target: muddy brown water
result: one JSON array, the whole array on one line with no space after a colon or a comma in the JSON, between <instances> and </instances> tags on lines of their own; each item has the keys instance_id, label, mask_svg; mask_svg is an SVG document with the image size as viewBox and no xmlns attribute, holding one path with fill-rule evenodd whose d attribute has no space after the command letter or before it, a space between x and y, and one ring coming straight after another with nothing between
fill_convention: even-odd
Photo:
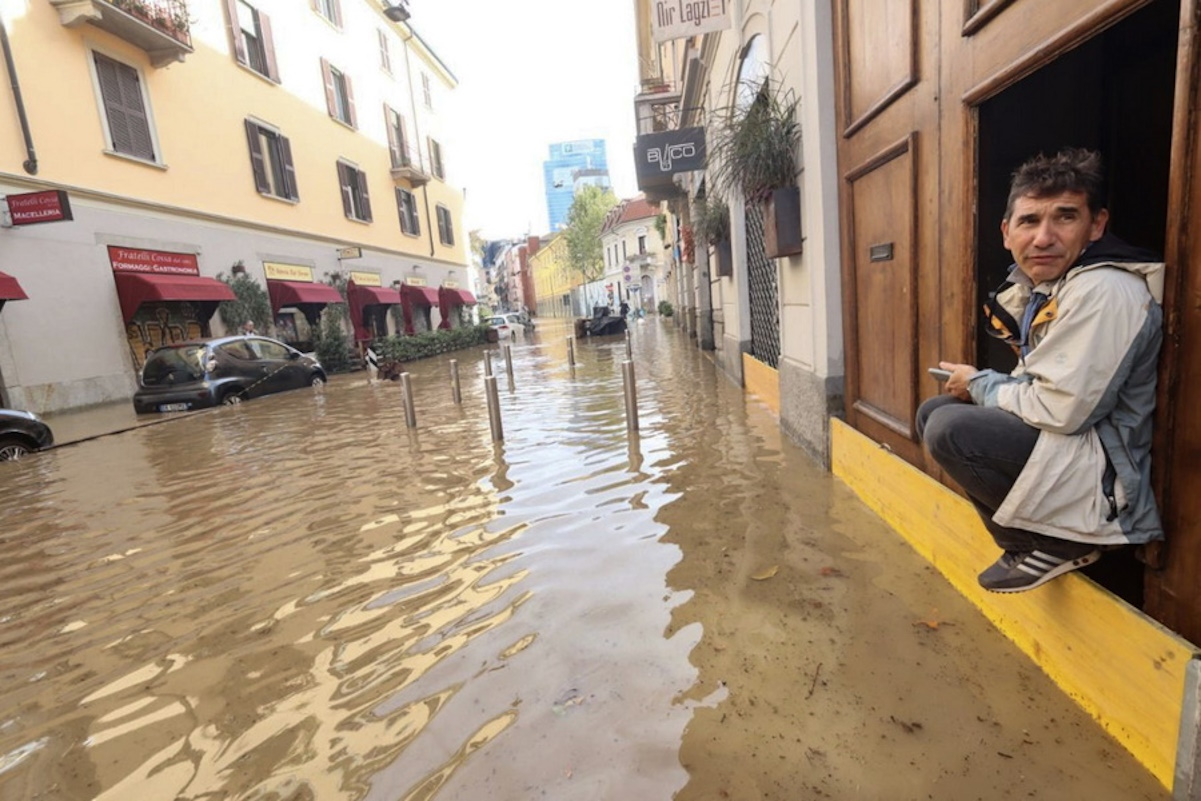
<instances>
[{"instance_id":1,"label":"muddy brown water","mask_svg":"<svg viewBox=\"0 0 1201 801\"><path fill-rule=\"evenodd\" d=\"M1162 799L1167 792L837 481L784 439L771 415L718 373L668 322L647 319L634 332L642 434L627 438L622 407L620 341L578 343L575 373L566 368L565 329L550 325L514 344L515 390L498 362L506 441L492 445L482 389L481 350L460 352L463 406L451 404L446 357L411 364L419 428L406 430L398 384L369 385L361 374L337 379L324 390L275 396L53 450L0 470L0 799L12 799L784 799Z\"/></svg>"}]
</instances>

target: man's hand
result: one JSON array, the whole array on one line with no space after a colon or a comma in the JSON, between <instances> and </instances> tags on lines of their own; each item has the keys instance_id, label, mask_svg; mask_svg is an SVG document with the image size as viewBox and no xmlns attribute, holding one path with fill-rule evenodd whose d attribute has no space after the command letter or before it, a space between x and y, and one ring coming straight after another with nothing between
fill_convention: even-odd
<instances>
[{"instance_id":1,"label":"man's hand","mask_svg":"<svg viewBox=\"0 0 1201 801\"><path fill-rule=\"evenodd\" d=\"M944 389L945 393L966 401L972 401L968 389L969 379L979 371L974 365L945 362L939 362L939 367L951 372L950 378L945 382Z\"/></svg>"}]
</instances>

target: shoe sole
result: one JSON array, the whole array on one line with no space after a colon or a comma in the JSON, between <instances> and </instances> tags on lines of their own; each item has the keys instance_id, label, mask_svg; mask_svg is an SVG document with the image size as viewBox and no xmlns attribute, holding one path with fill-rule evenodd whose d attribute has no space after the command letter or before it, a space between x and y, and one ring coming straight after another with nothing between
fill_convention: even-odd
<instances>
[{"instance_id":1,"label":"shoe sole","mask_svg":"<svg viewBox=\"0 0 1201 801\"><path fill-rule=\"evenodd\" d=\"M1095 551L1072 560L1066 561L1044 574L1028 585L1006 588L983 588L990 592L1001 593L1017 593L1034 589L1063 574L1082 568L1099 560L1101 555L1099 551Z\"/></svg>"}]
</instances>

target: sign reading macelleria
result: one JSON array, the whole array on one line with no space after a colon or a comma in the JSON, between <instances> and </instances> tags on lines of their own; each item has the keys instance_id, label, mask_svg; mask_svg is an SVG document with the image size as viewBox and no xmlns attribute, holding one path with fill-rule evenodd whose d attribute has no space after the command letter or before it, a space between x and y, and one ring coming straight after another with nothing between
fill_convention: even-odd
<instances>
[{"instance_id":1,"label":"sign reading macelleria","mask_svg":"<svg viewBox=\"0 0 1201 801\"><path fill-rule=\"evenodd\" d=\"M732 24L727 0L652 0L651 14L654 40L659 42L728 29Z\"/></svg>"}]
</instances>

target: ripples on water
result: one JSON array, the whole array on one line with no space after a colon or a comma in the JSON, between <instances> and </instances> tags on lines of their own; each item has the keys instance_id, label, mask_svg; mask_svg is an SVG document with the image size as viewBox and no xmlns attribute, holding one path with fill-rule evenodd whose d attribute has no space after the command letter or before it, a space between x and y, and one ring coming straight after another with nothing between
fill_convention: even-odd
<instances>
[{"instance_id":1,"label":"ripples on water","mask_svg":"<svg viewBox=\"0 0 1201 801\"><path fill-rule=\"evenodd\" d=\"M543 791L553 798L667 797L687 780L676 753L691 710L677 700L697 679L687 657L700 634L695 624L666 637L671 611L688 597L667 588L666 574L681 556L654 517L675 498L665 478L681 460L677 441L727 433L684 426L690 418L713 425L712 367L648 320L636 335L642 435L629 440L621 404L621 342L579 343L574 374L566 368L565 328L513 348L517 388L511 393L498 360L506 442L490 441L479 351L460 352L464 405L451 404L446 358L412 364L419 428L407 431L397 384L368 385L359 375L335 382L322 393L299 391L59 449L1 471L0 594L0 798L200 799L243 798L393 799L519 797Z\"/></svg>"}]
</instances>

